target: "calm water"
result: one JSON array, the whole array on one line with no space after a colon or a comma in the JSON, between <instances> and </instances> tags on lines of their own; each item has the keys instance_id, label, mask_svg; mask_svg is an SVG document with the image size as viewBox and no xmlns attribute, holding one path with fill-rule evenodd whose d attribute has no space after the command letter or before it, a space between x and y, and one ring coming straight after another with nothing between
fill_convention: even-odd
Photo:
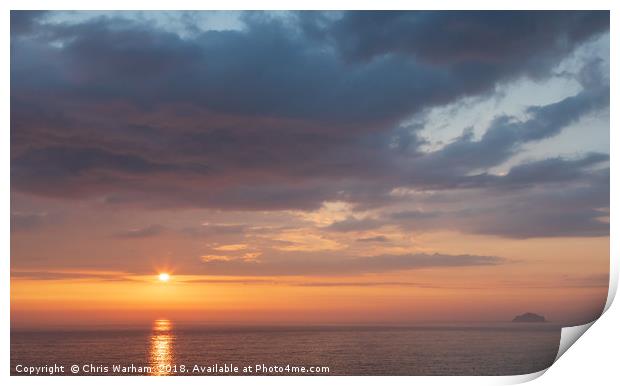
<instances>
[{"instance_id":1,"label":"calm water","mask_svg":"<svg viewBox=\"0 0 620 386\"><path fill-rule=\"evenodd\" d=\"M243 366L250 366L255 374L257 364L261 367L260 375L300 375L285 371L287 365L299 367L329 366L329 375L506 375L532 373L550 366L557 353L560 337L560 326L548 324L462 324L404 327L319 327L229 328L178 326L167 320L157 320L150 329L141 330L129 329L89 331L14 331L11 335L11 373L17 376L16 366L64 365L64 375L71 375L70 366L77 364L80 368L79 374L84 375L83 366L88 366L89 374L120 375L117 365L136 366L132 375L244 375ZM222 373L212 372L216 364L221 366L228 365L229 371ZM269 366L282 366L276 371L270 371ZM203 366L194 373L194 365ZM230 365L239 367L236 373Z\"/></svg>"}]
</instances>

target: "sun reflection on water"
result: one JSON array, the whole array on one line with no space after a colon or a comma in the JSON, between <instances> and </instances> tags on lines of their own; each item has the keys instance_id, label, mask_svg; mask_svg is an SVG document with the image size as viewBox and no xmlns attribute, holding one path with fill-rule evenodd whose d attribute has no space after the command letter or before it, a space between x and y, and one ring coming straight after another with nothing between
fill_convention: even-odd
<instances>
[{"instance_id":1,"label":"sun reflection on water","mask_svg":"<svg viewBox=\"0 0 620 386\"><path fill-rule=\"evenodd\" d=\"M170 368L173 366L174 358L174 343L175 337L173 330L172 321L165 319L159 319L154 321L152 330L149 357L152 370L152 375L169 375Z\"/></svg>"}]
</instances>

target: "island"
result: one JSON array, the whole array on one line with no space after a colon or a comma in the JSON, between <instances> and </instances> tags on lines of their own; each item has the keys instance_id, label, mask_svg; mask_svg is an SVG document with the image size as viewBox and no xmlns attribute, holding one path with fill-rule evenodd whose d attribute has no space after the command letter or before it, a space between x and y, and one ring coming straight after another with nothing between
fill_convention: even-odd
<instances>
[{"instance_id":1,"label":"island","mask_svg":"<svg viewBox=\"0 0 620 386\"><path fill-rule=\"evenodd\" d=\"M533 313L528 312L521 315L516 316L512 321L513 322L547 322L547 321L544 316L543 316Z\"/></svg>"}]
</instances>

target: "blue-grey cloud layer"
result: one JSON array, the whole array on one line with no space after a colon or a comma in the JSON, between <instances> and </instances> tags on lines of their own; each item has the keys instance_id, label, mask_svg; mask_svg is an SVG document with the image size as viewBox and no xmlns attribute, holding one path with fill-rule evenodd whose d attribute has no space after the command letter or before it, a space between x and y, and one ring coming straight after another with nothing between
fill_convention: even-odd
<instances>
[{"instance_id":1,"label":"blue-grey cloud layer","mask_svg":"<svg viewBox=\"0 0 620 386\"><path fill-rule=\"evenodd\" d=\"M12 190L62 198L103 197L110 203L160 207L199 207L260 210L317 208L325 200L346 200L360 207L377 207L396 200L389 194L396 186L422 190L480 189L480 197L506 198L501 207L461 214L472 220L452 221L462 231L518 237L607 234L609 226L597 220L600 208L609 207L607 154L591 153L568 159L556 157L516 166L503 176L488 171L515 156L526 145L556 136L568 125L609 106L609 79L594 59L577 77L583 91L546 106L530 106L525 112L528 117L498 116L479 140L469 131L437 151L424 152L419 128L402 126L403 120L429 108L455 102L464 97L491 94L497 85L521 78L546 79L557 65L581 45L609 31L608 12L355 12L339 15L301 12L279 19L252 12L243 16L244 30L198 32L184 37L115 13L77 23L49 23L44 13L15 12L11 14L11 100ZM352 227L380 225L349 222L332 225L334 231L350 231ZM450 221L425 219L425 223L446 226Z\"/></svg>"}]
</instances>

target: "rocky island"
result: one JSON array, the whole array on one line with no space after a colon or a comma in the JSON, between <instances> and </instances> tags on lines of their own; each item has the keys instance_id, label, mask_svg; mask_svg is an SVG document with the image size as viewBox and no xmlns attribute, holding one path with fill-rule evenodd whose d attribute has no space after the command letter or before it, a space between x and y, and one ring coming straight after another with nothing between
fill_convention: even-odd
<instances>
[{"instance_id":1,"label":"rocky island","mask_svg":"<svg viewBox=\"0 0 620 386\"><path fill-rule=\"evenodd\" d=\"M513 322L547 322L547 321L544 316L543 316L533 313L528 312L521 315L516 316L512 321Z\"/></svg>"}]
</instances>

